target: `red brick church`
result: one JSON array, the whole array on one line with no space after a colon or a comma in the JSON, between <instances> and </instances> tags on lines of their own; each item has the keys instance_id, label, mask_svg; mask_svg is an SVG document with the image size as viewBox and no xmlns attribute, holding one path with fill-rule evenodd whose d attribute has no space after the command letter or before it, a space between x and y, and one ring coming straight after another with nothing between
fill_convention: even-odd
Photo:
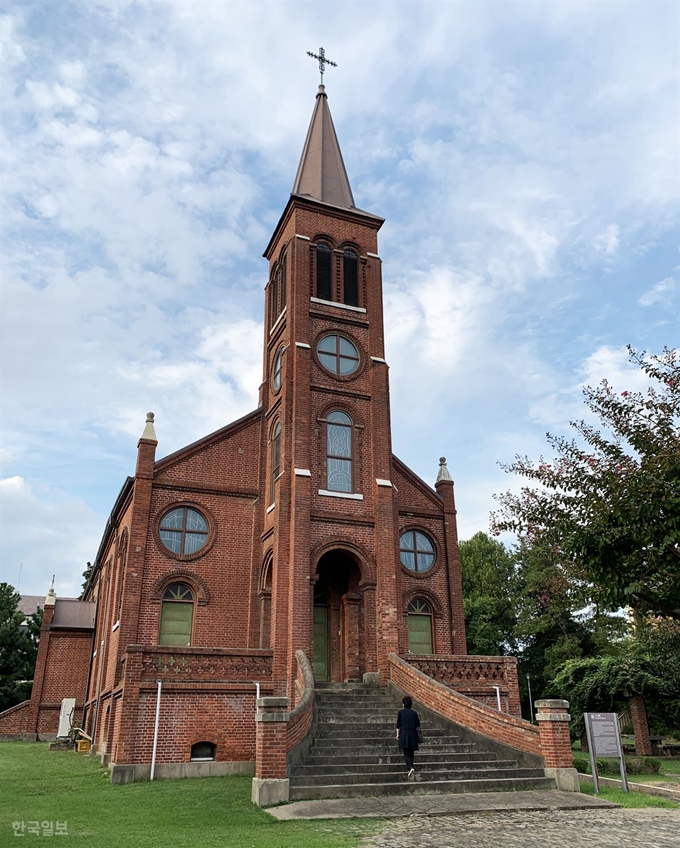
<instances>
[{"instance_id":1,"label":"red brick church","mask_svg":"<svg viewBox=\"0 0 680 848\"><path fill-rule=\"evenodd\" d=\"M388 367L386 363L381 263L376 237L384 219L356 207L322 84L319 89L291 196L265 250L270 275L265 290L263 376L257 408L246 416L159 460L152 413L139 440L135 475L126 479L110 515L82 601L62 600L48 594L32 699L0 716L0 734L47 738L55 734L61 697L76 698L76 719L110 767L114 780L146 779L153 759L157 776L256 772L258 780L286 780L286 757L304 743L314 722L311 689L320 682L358 682L409 689L416 699L437 711L437 685L474 714L469 723L491 721L486 734L540 755L536 728L521 720L514 658L467 658L453 482L443 458L432 489L392 453Z\"/></svg>"}]
</instances>

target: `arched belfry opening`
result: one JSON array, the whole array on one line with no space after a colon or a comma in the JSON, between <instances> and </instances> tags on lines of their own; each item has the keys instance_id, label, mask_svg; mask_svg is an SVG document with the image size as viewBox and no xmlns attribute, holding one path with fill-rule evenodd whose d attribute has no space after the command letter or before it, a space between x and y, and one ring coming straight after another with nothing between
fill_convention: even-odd
<instances>
[{"instance_id":1,"label":"arched belfry opening","mask_svg":"<svg viewBox=\"0 0 680 848\"><path fill-rule=\"evenodd\" d=\"M360 588L361 570L353 554L343 549L335 549L325 553L320 559L317 566L317 577L314 589L314 674L317 682L361 680L365 668L364 619L363 594Z\"/></svg>"}]
</instances>

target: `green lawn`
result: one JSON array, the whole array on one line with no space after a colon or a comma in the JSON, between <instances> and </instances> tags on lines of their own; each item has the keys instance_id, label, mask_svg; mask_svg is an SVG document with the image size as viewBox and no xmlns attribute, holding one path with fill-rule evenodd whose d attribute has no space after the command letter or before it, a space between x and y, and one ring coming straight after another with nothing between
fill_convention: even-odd
<instances>
[{"instance_id":1,"label":"green lawn","mask_svg":"<svg viewBox=\"0 0 680 848\"><path fill-rule=\"evenodd\" d=\"M659 758L661 763L659 775L636 775L631 777L631 781L652 784L662 784L666 785L675 784L680 791L680 759Z\"/></svg>"},{"instance_id":2,"label":"green lawn","mask_svg":"<svg viewBox=\"0 0 680 848\"><path fill-rule=\"evenodd\" d=\"M379 821L354 819L294 822L278 822L250 802L251 779L246 777L191 779L113 786L97 758L68 752L49 752L46 743L0 743L0 845L7 844L13 835L12 822L66 822L69 842L95 848L145 848L187 846L230 848L350 848L385 825Z\"/></svg>"},{"instance_id":3,"label":"green lawn","mask_svg":"<svg viewBox=\"0 0 680 848\"><path fill-rule=\"evenodd\" d=\"M678 810L678 804L671 800L660 797L647 795L636 792L625 793L622 789L618 789L601 786L599 797L605 800L614 802L626 808L655 807L674 809ZM585 794L595 795L593 784L581 783L581 792Z\"/></svg>"}]
</instances>

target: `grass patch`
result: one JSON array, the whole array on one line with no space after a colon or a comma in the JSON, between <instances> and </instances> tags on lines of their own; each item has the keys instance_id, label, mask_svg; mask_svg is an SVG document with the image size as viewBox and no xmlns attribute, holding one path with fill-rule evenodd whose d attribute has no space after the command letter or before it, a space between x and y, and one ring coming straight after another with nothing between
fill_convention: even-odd
<instances>
[{"instance_id":1,"label":"grass patch","mask_svg":"<svg viewBox=\"0 0 680 848\"><path fill-rule=\"evenodd\" d=\"M385 822L359 819L278 822L250 802L251 778L242 776L176 780L113 786L97 758L66 752L49 752L47 744L10 742L0 744L0 844L6 844L13 834L12 821L67 822L69 842L99 848L184 848L197 845L206 848L353 848L360 840L384 827Z\"/></svg>"},{"instance_id":2,"label":"grass patch","mask_svg":"<svg viewBox=\"0 0 680 848\"><path fill-rule=\"evenodd\" d=\"M617 803L626 808L633 808L652 807L673 809L677 810L679 805L670 799L633 792L625 793L622 789L618 789L607 787L601 787L599 797L605 800ZM581 792L585 794L595 795L593 784L581 783Z\"/></svg>"}]
</instances>

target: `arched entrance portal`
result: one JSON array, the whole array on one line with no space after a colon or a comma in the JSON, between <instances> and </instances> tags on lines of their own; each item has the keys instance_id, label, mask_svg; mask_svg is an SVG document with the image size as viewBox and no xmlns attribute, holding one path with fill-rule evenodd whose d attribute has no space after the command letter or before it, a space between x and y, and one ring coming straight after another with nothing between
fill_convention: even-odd
<instances>
[{"instance_id":1,"label":"arched entrance portal","mask_svg":"<svg viewBox=\"0 0 680 848\"><path fill-rule=\"evenodd\" d=\"M332 550L322 556L317 567L317 578L314 594L314 673L316 681L342 681L361 680L365 664L365 650L363 634L364 613L361 592L359 588L361 573L356 561L349 552L342 550Z\"/></svg>"}]
</instances>

